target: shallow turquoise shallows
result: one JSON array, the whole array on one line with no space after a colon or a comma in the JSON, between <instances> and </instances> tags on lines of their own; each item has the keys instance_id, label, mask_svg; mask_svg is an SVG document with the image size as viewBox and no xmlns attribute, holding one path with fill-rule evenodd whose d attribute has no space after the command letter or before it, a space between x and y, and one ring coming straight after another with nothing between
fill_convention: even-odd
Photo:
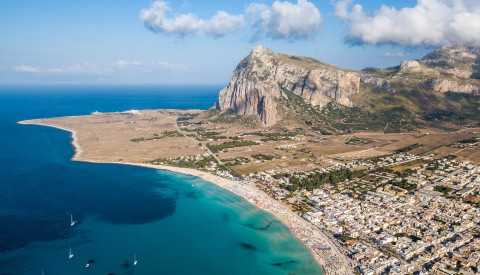
<instances>
[{"instance_id":1,"label":"shallow turquoise shallows","mask_svg":"<svg viewBox=\"0 0 480 275\"><path fill-rule=\"evenodd\" d=\"M49 127L15 124L20 120L48 117L89 114L94 111L108 112L135 109L175 108L180 109L192 108L205 109L213 106L221 86L0 86L0 274L42 274L42 269L45 274L321 274L320 270L305 247L291 235L286 227L269 214L259 210L240 198L210 183L195 177L163 171L131 166L74 162L69 160L73 153L70 133ZM78 223L70 227L70 216ZM69 249L74 256L69 259ZM135 255L138 264L133 265Z\"/></svg>"}]
</instances>

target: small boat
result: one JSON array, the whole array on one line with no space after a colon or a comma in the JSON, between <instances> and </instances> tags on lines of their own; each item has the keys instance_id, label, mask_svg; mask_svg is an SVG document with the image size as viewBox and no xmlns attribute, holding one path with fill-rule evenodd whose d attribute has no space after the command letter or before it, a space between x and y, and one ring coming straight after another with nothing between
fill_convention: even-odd
<instances>
[{"instance_id":1,"label":"small boat","mask_svg":"<svg viewBox=\"0 0 480 275\"><path fill-rule=\"evenodd\" d=\"M133 265L135 266L137 263L136 255L134 253L134 258Z\"/></svg>"},{"instance_id":2,"label":"small boat","mask_svg":"<svg viewBox=\"0 0 480 275\"><path fill-rule=\"evenodd\" d=\"M44 270L42 268L42 273L40 274L45 275Z\"/></svg>"},{"instance_id":3,"label":"small boat","mask_svg":"<svg viewBox=\"0 0 480 275\"><path fill-rule=\"evenodd\" d=\"M71 223L70 224L72 228L76 223L76 222L78 222L73 220L73 216L71 213Z\"/></svg>"},{"instance_id":4,"label":"small boat","mask_svg":"<svg viewBox=\"0 0 480 275\"><path fill-rule=\"evenodd\" d=\"M73 258L74 256L74 254L72 254L72 251L70 247L69 255L69 259Z\"/></svg>"},{"instance_id":5,"label":"small boat","mask_svg":"<svg viewBox=\"0 0 480 275\"><path fill-rule=\"evenodd\" d=\"M90 264L88 262L85 267L88 268L89 268Z\"/></svg>"}]
</instances>

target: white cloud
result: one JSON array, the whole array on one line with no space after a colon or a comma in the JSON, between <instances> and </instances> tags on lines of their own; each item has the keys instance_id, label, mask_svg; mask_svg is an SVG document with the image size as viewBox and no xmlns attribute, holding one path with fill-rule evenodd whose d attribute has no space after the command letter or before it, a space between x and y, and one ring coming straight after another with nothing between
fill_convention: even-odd
<instances>
[{"instance_id":1,"label":"white cloud","mask_svg":"<svg viewBox=\"0 0 480 275\"><path fill-rule=\"evenodd\" d=\"M342 0L335 3L335 11L334 15L341 18L344 18L348 16L348 7L353 0Z\"/></svg>"},{"instance_id":2,"label":"white cloud","mask_svg":"<svg viewBox=\"0 0 480 275\"><path fill-rule=\"evenodd\" d=\"M348 10L350 0L344 0L336 3L335 15L344 20L349 27L347 39L353 42L373 44L397 44L407 46L432 45L436 46L443 45L464 44L476 46L480 46L480 1L476 0L418 0L416 6L398 9L384 5L372 13L364 12L362 6L357 4Z\"/></svg>"},{"instance_id":3,"label":"white cloud","mask_svg":"<svg viewBox=\"0 0 480 275\"><path fill-rule=\"evenodd\" d=\"M127 71L131 73L138 72L136 73L149 72L184 71L188 69L186 65L176 62L154 62L142 63L137 60L127 60L119 59L118 61L108 64L96 64L88 62L81 63L70 65L54 66L37 68L29 66L23 65L8 67L4 68L18 72L38 73L42 77L55 75L57 76L64 75L91 75L104 76L121 74ZM2 68L0 65L0 71Z\"/></svg>"},{"instance_id":4,"label":"white cloud","mask_svg":"<svg viewBox=\"0 0 480 275\"><path fill-rule=\"evenodd\" d=\"M275 1L271 7L262 4L254 3L250 4L247 8L247 13L257 17L255 25L268 36L277 39L304 38L309 38L316 32L320 30L323 21L320 13L313 3L303 0L297 0L296 4L287 1L283 2L279 1Z\"/></svg>"},{"instance_id":5,"label":"white cloud","mask_svg":"<svg viewBox=\"0 0 480 275\"><path fill-rule=\"evenodd\" d=\"M183 36L196 33L218 36L223 36L231 32L244 27L245 25L243 15L232 15L224 11L218 11L213 17L208 20L198 19L196 15L191 13L178 15L172 18L168 18L166 13L171 10L167 3L163 1L154 1L150 8L141 10L140 15L141 20L144 22L145 26L154 32L160 32L183 37Z\"/></svg>"},{"instance_id":6,"label":"white cloud","mask_svg":"<svg viewBox=\"0 0 480 275\"><path fill-rule=\"evenodd\" d=\"M238 29L243 28L245 24L244 22L243 15L231 15L224 11L219 11L208 21L204 21L203 26L203 32L217 36L221 36L225 35L231 31Z\"/></svg>"},{"instance_id":7,"label":"white cloud","mask_svg":"<svg viewBox=\"0 0 480 275\"><path fill-rule=\"evenodd\" d=\"M87 62L86 62L82 64L76 64L68 66L62 66L47 68L43 70L44 72L54 74L99 74L99 75L103 74L107 74L111 72L112 70L109 66L105 66L94 64Z\"/></svg>"},{"instance_id":8,"label":"white cloud","mask_svg":"<svg viewBox=\"0 0 480 275\"><path fill-rule=\"evenodd\" d=\"M12 67L13 70L19 72L25 72L36 73L40 71L36 68L31 66L23 65L18 65L20 66L16 66Z\"/></svg>"},{"instance_id":9,"label":"white cloud","mask_svg":"<svg viewBox=\"0 0 480 275\"><path fill-rule=\"evenodd\" d=\"M114 66L121 67L134 66L138 66L142 64L139 61L135 60L128 61L124 60L119 60L113 64L116 65Z\"/></svg>"}]
</instances>

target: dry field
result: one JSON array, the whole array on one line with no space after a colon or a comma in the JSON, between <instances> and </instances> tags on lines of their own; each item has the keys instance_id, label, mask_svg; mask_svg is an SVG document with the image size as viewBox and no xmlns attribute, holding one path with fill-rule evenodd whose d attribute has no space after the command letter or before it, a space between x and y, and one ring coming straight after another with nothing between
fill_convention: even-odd
<instances>
[{"instance_id":1,"label":"dry field","mask_svg":"<svg viewBox=\"0 0 480 275\"><path fill-rule=\"evenodd\" d=\"M462 161L468 161L479 164L480 162L480 149L478 148L466 148L464 149L448 147L441 147L431 152L436 156L434 157L442 157L448 155L454 155L458 157L457 160Z\"/></svg>"},{"instance_id":2,"label":"dry field","mask_svg":"<svg viewBox=\"0 0 480 275\"><path fill-rule=\"evenodd\" d=\"M153 138L165 131L176 131L176 118L185 111L171 110L143 110L143 115L115 113L110 113L82 116L75 116L32 120L24 122L30 124L42 124L76 131L79 143L83 150L82 157L84 159L99 161L116 161L143 162L159 158L177 157L185 155L193 155L206 153L196 142L184 137L168 137L137 142L132 142L131 139L145 138L143 139Z\"/></svg>"}]
</instances>

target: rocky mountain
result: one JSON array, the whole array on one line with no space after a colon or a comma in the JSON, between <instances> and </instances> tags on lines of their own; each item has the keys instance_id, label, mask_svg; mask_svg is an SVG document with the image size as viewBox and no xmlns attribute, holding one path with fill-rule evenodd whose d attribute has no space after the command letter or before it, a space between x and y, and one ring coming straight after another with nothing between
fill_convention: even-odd
<instances>
[{"instance_id":1,"label":"rocky mountain","mask_svg":"<svg viewBox=\"0 0 480 275\"><path fill-rule=\"evenodd\" d=\"M368 111L368 105L373 106L383 99L388 98L403 97L406 92L412 97L412 103L406 106L383 104L384 109L392 108L405 107L408 112L421 112L421 106L414 106L419 100L415 97L426 96L421 93L444 93L450 92L466 94L478 94L480 85L479 77L480 49L464 47L443 47L427 55L419 61L405 61L399 66L385 69L373 68L368 68L361 71L355 71L339 68L319 61L312 58L275 53L263 46L257 46L241 61L233 72L228 86L221 90L215 108L221 112L229 111L241 115L258 115L262 123L266 126L273 125L282 119L282 107L289 98L284 91L289 91L317 110L321 110L332 104L347 107L357 107ZM373 90L377 91L374 97L366 93ZM454 105L450 104L446 107L450 112ZM417 95L411 95L414 90L419 91ZM368 112L377 112L371 108ZM361 100L357 98L364 96Z\"/></svg>"},{"instance_id":2,"label":"rocky mountain","mask_svg":"<svg viewBox=\"0 0 480 275\"><path fill-rule=\"evenodd\" d=\"M350 95L360 92L360 81L368 82L391 91L388 82L372 76L363 76L357 72L342 69L323 63L311 58L299 57L287 54L277 54L262 46L256 46L248 56L241 61L232 74L229 85L221 91L216 106L219 111L231 110L238 114L247 115L259 114L261 122L268 126L275 124L279 118L276 99L282 96L280 86L288 89L314 106L324 107L327 103L334 101L347 106L352 106Z\"/></svg>"}]
</instances>

